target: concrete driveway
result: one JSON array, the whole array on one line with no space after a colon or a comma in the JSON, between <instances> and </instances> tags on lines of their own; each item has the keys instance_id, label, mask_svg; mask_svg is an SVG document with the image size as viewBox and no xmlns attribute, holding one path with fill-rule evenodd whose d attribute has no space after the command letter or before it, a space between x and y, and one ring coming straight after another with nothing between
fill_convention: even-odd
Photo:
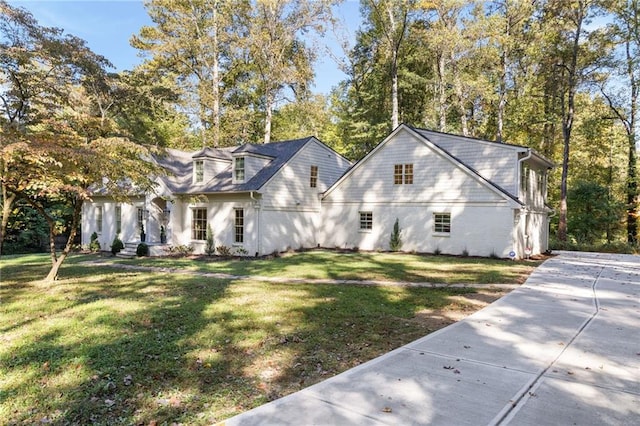
<instances>
[{"instance_id":1,"label":"concrete driveway","mask_svg":"<svg viewBox=\"0 0 640 426\"><path fill-rule=\"evenodd\" d=\"M636 256L562 252L538 268L522 286L486 308L459 322L371 361L311 387L227 420L225 425L480 425L640 425L640 257Z\"/></svg>"}]
</instances>

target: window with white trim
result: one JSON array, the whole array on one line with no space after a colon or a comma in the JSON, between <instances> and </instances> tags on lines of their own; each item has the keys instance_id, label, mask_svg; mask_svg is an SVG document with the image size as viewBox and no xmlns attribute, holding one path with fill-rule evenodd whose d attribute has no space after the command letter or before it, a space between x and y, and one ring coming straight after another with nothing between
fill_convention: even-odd
<instances>
[{"instance_id":1,"label":"window with white trim","mask_svg":"<svg viewBox=\"0 0 640 426\"><path fill-rule=\"evenodd\" d=\"M529 187L530 169L528 165L524 164L521 165L520 174L520 188L522 192L526 192L527 191Z\"/></svg>"},{"instance_id":2,"label":"window with white trim","mask_svg":"<svg viewBox=\"0 0 640 426\"><path fill-rule=\"evenodd\" d=\"M192 232L191 240L203 241L206 240L207 218L207 208L192 208L192 224L191 228Z\"/></svg>"},{"instance_id":3,"label":"window with white trim","mask_svg":"<svg viewBox=\"0 0 640 426\"><path fill-rule=\"evenodd\" d=\"M234 209L235 214L234 223L234 243L244 243L244 210L241 208Z\"/></svg>"},{"instance_id":4,"label":"window with white trim","mask_svg":"<svg viewBox=\"0 0 640 426\"><path fill-rule=\"evenodd\" d=\"M360 224L359 229L362 231L368 231L372 230L373 226L373 217L372 212L368 211L361 211L359 212L360 218Z\"/></svg>"},{"instance_id":5,"label":"window with white trim","mask_svg":"<svg viewBox=\"0 0 640 426\"><path fill-rule=\"evenodd\" d=\"M101 206L96 206L95 209L95 217L96 223L95 223L97 234L101 234L103 230L103 207Z\"/></svg>"},{"instance_id":6,"label":"window with white trim","mask_svg":"<svg viewBox=\"0 0 640 426\"><path fill-rule=\"evenodd\" d=\"M202 160L197 160L195 161L194 162L194 181L195 183L199 183L203 182L204 178L204 161Z\"/></svg>"},{"instance_id":7,"label":"window with white trim","mask_svg":"<svg viewBox=\"0 0 640 426\"><path fill-rule=\"evenodd\" d=\"M234 172L235 180L241 182L245 181L245 161L244 157L238 157L234 159Z\"/></svg>"},{"instance_id":8,"label":"window with white trim","mask_svg":"<svg viewBox=\"0 0 640 426\"><path fill-rule=\"evenodd\" d=\"M116 205L114 214L115 216L114 220L115 224L115 228L116 235L119 235L122 231L122 210L121 205Z\"/></svg>"},{"instance_id":9,"label":"window with white trim","mask_svg":"<svg viewBox=\"0 0 640 426\"><path fill-rule=\"evenodd\" d=\"M451 213L433 213L434 225L434 233L449 234L451 231Z\"/></svg>"},{"instance_id":10,"label":"window with white trim","mask_svg":"<svg viewBox=\"0 0 640 426\"><path fill-rule=\"evenodd\" d=\"M144 228L144 209L142 208L137 208L137 223L138 231L141 232Z\"/></svg>"}]
</instances>

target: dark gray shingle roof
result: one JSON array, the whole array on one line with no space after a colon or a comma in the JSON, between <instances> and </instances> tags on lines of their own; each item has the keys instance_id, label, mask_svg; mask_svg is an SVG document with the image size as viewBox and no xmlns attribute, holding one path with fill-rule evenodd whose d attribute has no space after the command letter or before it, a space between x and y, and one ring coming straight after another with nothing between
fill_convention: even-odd
<instances>
[{"instance_id":1,"label":"dark gray shingle roof","mask_svg":"<svg viewBox=\"0 0 640 426\"><path fill-rule=\"evenodd\" d=\"M474 168L450 152L431 138L429 136L429 130L415 128L411 126L407 126L424 138L435 145L452 159L464 166L470 171L476 175L480 180L493 187L519 204L523 204L516 196L494 182L486 178ZM443 135L456 137L462 139L473 141L490 142L485 140L480 139L448 134L440 132L432 132ZM502 145L519 148L526 148L515 145L502 144Z\"/></svg>"},{"instance_id":2,"label":"dark gray shingle roof","mask_svg":"<svg viewBox=\"0 0 640 426\"><path fill-rule=\"evenodd\" d=\"M213 158L217 159L230 160L231 156L230 152L233 150L229 149L220 149L214 148L206 147L201 150L194 153L192 156L193 159L200 158Z\"/></svg>"},{"instance_id":3,"label":"dark gray shingle roof","mask_svg":"<svg viewBox=\"0 0 640 426\"><path fill-rule=\"evenodd\" d=\"M175 194L208 194L228 192L232 193L254 191L258 191L304 146L314 137L307 137L301 139L263 144L245 144L236 148L226 148L218 149L208 148L192 153L177 150L169 149L164 157L155 158L157 162L168 171L169 175L162 178L169 189ZM232 180L232 157L240 154L257 155L272 158L259 172L246 182L234 184ZM229 161L229 163L222 171L208 181L198 184L192 183L193 163L193 158L211 158L215 160Z\"/></svg>"}]
</instances>

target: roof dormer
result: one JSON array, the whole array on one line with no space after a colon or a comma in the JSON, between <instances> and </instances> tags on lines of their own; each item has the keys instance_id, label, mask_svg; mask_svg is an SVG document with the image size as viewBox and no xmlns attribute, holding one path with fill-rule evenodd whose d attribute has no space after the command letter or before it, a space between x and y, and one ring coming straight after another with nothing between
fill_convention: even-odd
<instances>
[{"instance_id":1,"label":"roof dormer","mask_svg":"<svg viewBox=\"0 0 640 426\"><path fill-rule=\"evenodd\" d=\"M205 148L197 152L192 156L193 162L193 184L202 184L210 180L225 170L231 163L231 157L229 153L221 150L209 148Z\"/></svg>"},{"instance_id":2,"label":"roof dormer","mask_svg":"<svg viewBox=\"0 0 640 426\"><path fill-rule=\"evenodd\" d=\"M233 184L241 184L250 180L273 160L273 157L252 152L251 148L254 147L250 144L245 144L234 151L232 155L233 159Z\"/></svg>"}]
</instances>

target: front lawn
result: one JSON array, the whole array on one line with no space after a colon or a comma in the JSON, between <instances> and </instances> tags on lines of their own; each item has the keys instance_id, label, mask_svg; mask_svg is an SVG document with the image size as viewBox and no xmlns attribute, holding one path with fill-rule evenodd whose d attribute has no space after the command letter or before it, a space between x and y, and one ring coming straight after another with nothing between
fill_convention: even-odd
<instances>
[{"instance_id":1,"label":"front lawn","mask_svg":"<svg viewBox=\"0 0 640 426\"><path fill-rule=\"evenodd\" d=\"M95 257L75 256L61 268L61 280L47 287L38 280L46 275L49 265L47 255L4 256L2 260L0 296L0 417L6 424L143 424L158 423L211 424L324 379L420 337L482 306L477 300L492 300L501 296L502 292L464 288L424 288L341 286L312 284L282 285L250 280L223 280L191 275L121 270L82 263ZM241 275L275 276L280 268L283 276L336 277L433 281L449 262L470 262L447 273L449 282L463 282L477 260L439 257L432 270L418 256L359 254L345 260L336 253L314 252L284 256L273 260L209 262L169 259L140 261L146 264L170 264ZM496 282L520 282L532 266L508 262L486 261Z\"/></svg>"},{"instance_id":2,"label":"front lawn","mask_svg":"<svg viewBox=\"0 0 640 426\"><path fill-rule=\"evenodd\" d=\"M239 261L235 260L219 260L219 258L202 256L196 261L186 258L141 258L126 260L116 259L121 263L146 266L178 268L201 272L215 272L241 276L257 275L261 276L294 278L393 281L423 282L452 284L457 283L522 283L531 271L540 262L517 262L495 259L392 253L358 252L340 252L325 250L311 250L313 251L288 253L275 258Z\"/></svg>"}]
</instances>

